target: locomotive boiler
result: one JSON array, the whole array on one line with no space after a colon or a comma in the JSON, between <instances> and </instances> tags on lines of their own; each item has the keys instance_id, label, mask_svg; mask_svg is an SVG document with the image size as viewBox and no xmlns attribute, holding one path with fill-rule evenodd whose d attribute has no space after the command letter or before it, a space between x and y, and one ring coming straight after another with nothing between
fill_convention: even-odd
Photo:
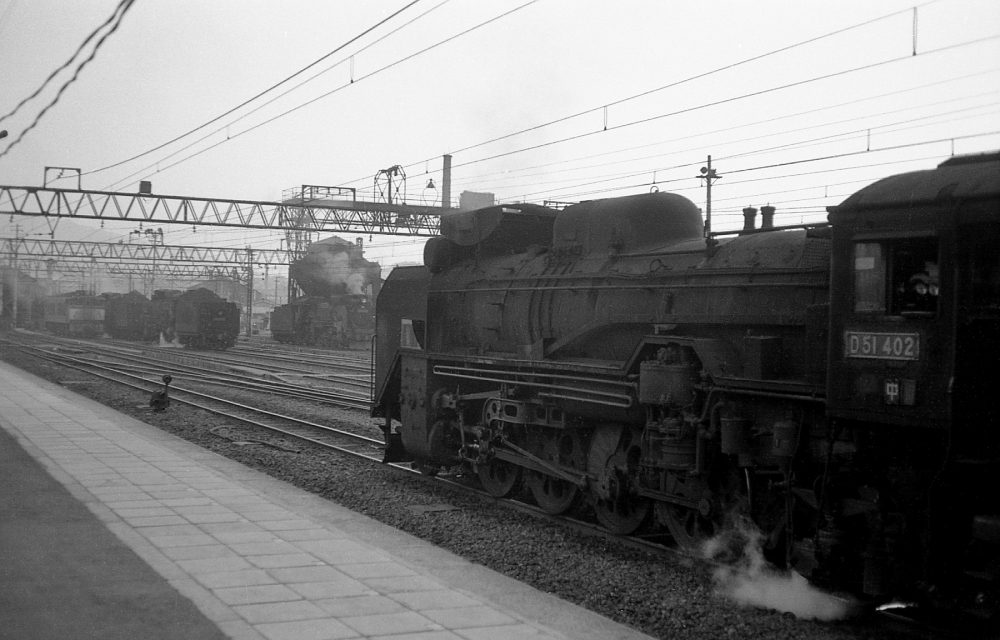
<instances>
[{"instance_id":1,"label":"locomotive boiler","mask_svg":"<svg viewBox=\"0 0 1000 640\"><path fill-rule=\"evenodd\" d=\"M816 580L880 598L892 596L951 598L995 616L1000 503L989 485L998 478L998 438L990 396L990 370L1000 358L1000 154L950 160L933 170L890 177L863 189L829 212L830 225L774 229L769 209L759 229L749 208L743 233L705 237L701 215L693 203L676 194L655 193L586 202L558 211L531 205L506 205L443 216L440 236L426 243L423 267L396 268L385 282L378 303L374 415L385 418L388 448L429 472L456 465L473 469L493 496L508 496L524 484L542 509L561 514L582 501L608 530L625 535L646 527L663 527L683 546L697 546L737 516L755 521L769 557Z\"/></svg>"}]
</instances>

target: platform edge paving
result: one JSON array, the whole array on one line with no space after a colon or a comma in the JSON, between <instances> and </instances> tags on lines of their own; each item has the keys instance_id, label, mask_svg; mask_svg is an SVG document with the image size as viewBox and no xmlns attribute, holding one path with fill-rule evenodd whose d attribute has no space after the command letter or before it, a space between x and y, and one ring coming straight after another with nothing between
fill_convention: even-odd
<instances>
[{"instance_id":1,"label":"platform edge paving","mask_svg":"<svg viewBox=\"0 0 1000 640\"><path fill-rule=\"evenodd\" d=\"M647 635L474 563L392 527L381 523L196 445L10 365L0 362L0 375L17 375L61 399L82 407L135 436L204 467L316 523L355 536L362 530L366 531L365 540L378 539L377 550L425 575L448 585L456 591L497 607L546 633L576 640L652 640ZM231 637L241 640L265 638L239 617L233 608L225 604L110 509L96 496L62 469L60 465L36 446L9 419L1 421L29 453L43 464L46 470L103 521L114 534L146 561Z\"/></svg>"}]
</instances>

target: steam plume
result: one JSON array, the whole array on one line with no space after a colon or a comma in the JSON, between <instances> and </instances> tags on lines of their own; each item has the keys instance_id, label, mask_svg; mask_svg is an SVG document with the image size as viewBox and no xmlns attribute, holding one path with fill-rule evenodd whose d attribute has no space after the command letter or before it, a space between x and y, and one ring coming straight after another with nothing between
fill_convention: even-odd
<instances>
[{"instance_id":1,"label":"steam plume","mask_svg":"<svg viewBox=\"0 0 1000 640\"><path fill-rule=\"evenodd\" d=\"M718 592L742 605L763 607L791 613L800 618L830 621L846 617L852 610L852 602L825 593L809 583L807 579L795 572L779 570L765 560L762 550L762 533L748 520L740 517L735 525L703 544L702 553L706 559L724 563L713 571L713 578Z\"/></svg>"}]
</instances>

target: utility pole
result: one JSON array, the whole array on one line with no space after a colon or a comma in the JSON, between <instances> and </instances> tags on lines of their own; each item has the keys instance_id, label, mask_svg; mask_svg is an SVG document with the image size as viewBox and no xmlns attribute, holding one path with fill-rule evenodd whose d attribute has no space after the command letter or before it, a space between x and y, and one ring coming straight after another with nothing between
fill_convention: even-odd
<instances>
[{"instance_id":1,"label":"utility pole","mask_svg":"<svg viewBox=\"0 0 1000 640\"><path fill-rule=\"evenodd\" d=\"M18 325L18 305L19 283L19 273L17 269L18 251L20 243L20 224L15 224L15 241L13 249L12 266L12 274L13 282L12 286L13 298L13 328L16 329Z\"/></svg>"},{"instance_id":2,"label":"utility pole","mask_svg":"<svg viewBox=\"0 0 1000 640\"><path fill-rule=\"evenodd\" d=\"M707 166L701 168L699 178L706 181L706 216L704 228L704 233L706 240L706 249L710 258L714 251L716 243L711 234L711 195L712 185L715 180L721 178L712 167L711 154L707 158Z\"/></svg>"},{"instance_id":3,"label":"utility pole","mask_svg":"<svg viewBox=\"0 0 1000 640\"><path fill-rule=\"evenodd\" d=\"M249 340L252 334L252 329L251 325L252 319L253 289L254 274L253 265L253 251L249 246L246 248L247 254L247 294L246 317L246 335Z\"/></svg>"}]
</instances>

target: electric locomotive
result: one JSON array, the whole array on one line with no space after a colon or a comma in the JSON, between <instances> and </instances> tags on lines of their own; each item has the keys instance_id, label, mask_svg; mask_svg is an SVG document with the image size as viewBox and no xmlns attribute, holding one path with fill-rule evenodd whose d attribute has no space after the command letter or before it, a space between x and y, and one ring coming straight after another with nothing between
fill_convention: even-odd
<instances>
[{"instance_id":1,"label":"electric locomotive","mask_svg":"<svg viewBox=\"0 0 1000 640\"><path fill-rule=\"evenodd\" d=\"M105 300L81 290L69 293L54 295L46 298L44 304L44 321L46 329L52 333L63 336L86 337L101 337L103 330Z\"/></svg>"},{"instance_id":2,"label":"electric locomotive","mask_svg":"<svg viewBox=\"0 0 1000 640\"><path fill-rule=\"evenodd\" d=\"M757 229L755 209L746 209L747 224L740 234L705 236L699 209L679 194L654 193L586 202L558 211L530 205L507 205L446 215L424 254L425 266L393 270L377 298L374 415L385 418L388 457L411 459L428 473L455 465L474 470L490 494L506 497L525 485L543 510L561 514L584 500L608 530L627 535L647 526L665 527L681 546L695 547L738 517L755 521L769 557L815 580L881 598L930 594L978 603L984 615L996 615L1000 506L989 485L998 478L998 438L988 392L999 355L1000 289L1000 154L948 160L933 170L893 176L868 186L830 210L830 225L775 229L770 208Z\"/></svg>"}]
</instances>

